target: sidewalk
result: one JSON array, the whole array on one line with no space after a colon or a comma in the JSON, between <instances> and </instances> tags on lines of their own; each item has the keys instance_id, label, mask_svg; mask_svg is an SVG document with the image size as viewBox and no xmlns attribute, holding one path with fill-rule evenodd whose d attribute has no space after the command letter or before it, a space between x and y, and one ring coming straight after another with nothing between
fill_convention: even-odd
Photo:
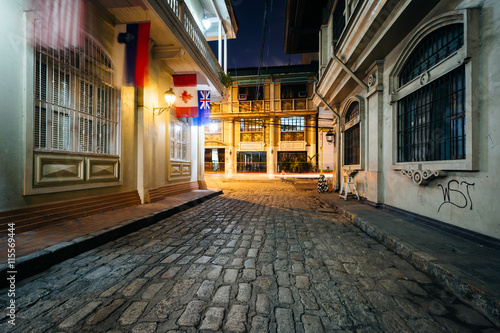
<instances>
[{"instance_id":1,"label":"sidewalk","mask_svg":"<svg viewBox=\"0 0 500 333\"><path fill-rule=\"evenodd\" d=\"M169 217L179 212L195 206L215 196L222 194L222 190L216 189L197 190L168 197L163 200L152 203L124 208L64 222L49 226L21 233L15 235L15 251L16 256L15 265L16 278L18 281L41 272L58 263L135 231ZM7 264L7 236L1 236L0 241L0 252L3 253L0 264L0 276L6 277L10 270ZM0 288L6 287L8 282L4 277L0 281Z\"/></svg>"},{"instance_id":2,"label":"sidewalk","mask_svg":"<svg viewBox=\"0 0 500 333\"><path fill-rule=\"evenodd\" d=\"M353 222L357 226L395 253L402 257L449 289L457 297L480 311L492 320L496 325L500 327L500 250L489 248L451 234L447 232L412 221L402 216L383 209L378 209L351 198L346 201L340 199L338 193L319 193L314 189L314 194L317 198L330 206Z\"/></svg>"}]
</instances>

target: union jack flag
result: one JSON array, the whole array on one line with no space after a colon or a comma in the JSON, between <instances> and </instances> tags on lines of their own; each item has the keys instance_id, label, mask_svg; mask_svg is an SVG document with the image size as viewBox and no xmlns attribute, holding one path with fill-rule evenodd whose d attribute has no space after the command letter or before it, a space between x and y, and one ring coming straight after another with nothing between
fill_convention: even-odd
<instances>
[{"instance_id":1,"label":"union jack flag","mask_svg":"<svg viewBox=\"0 0 500 333\"><path fill-rule=\"evenodd\" d=\"M198 91L199 109L199 116L196 121L197 125L204 125L210 122L210 91Z\"/></svg>"},{"instance_id":2,"label":"union jack flag","mask_svg":"<svg viewBox=\"0 0 500 333\"><path fill-rule=\"evenodd\" d=\"M199 109L202 110L210 110L210 91L199 91Z\"/></svg>"}]
</instances>

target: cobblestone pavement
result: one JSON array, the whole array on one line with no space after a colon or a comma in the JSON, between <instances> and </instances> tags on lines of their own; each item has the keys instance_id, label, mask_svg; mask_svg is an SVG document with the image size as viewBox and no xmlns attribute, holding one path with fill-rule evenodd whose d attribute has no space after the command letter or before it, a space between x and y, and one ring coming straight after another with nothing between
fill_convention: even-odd
<instances>
[{"instance_id":1,"label":"cobblestone pavement","mask_svg":"<svg viewBox=\"0 0 500 333\"><path fill-rule=\"evenodd\" d=\"M399 332L498 332L486 318L457 300L408 263L369 237L311 196L310 192L294 190L293 185L275 182L219 182L225 194L153 225L59 264L45 272L16 285L16 326L7 324L7 289L2 290L0 296L3 311L0 318L0 332L207 332L214 331L237 332Z\"/></svg>"}]
</instances>

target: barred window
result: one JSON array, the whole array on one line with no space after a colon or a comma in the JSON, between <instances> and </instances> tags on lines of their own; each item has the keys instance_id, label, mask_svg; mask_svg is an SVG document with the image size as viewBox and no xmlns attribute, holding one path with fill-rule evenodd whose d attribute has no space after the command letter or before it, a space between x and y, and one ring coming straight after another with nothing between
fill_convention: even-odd
<instances>
[{"instance_id":1,"label":"barred window","mask_svg":"<svg viewBox=\"0 0 500 333\"><path fill-rule=\"evenodd\" d=\"M398 162L424 161L465 159L465 74L464 65L445 75L407 96L398 102Z\"/></svg>"},{"instance_id":2,"label":"barred window","mask_svg":"<svg viewBox=\"0 0 500 333\"><path fill-rule=\"evenodd\" d=\"M261 119L256 118L254 119L245 119L241 120L240 125L240 131L243 132L258 132L263 130L263 120Z\"/></svg>"},{"instance_id":3,"label":"barred window","mask_svg":"<svg viewBox=\"0 0 500 333\"><path fill-rule=\"evenodd\" d=\"M399 100L397 106L397 154L398 162L414 162L455 160L466 159L466 124L465 107L466 103L465 92L465 65L460 65L443 75L418 88ZM419 75L430 67L453 53L463 45L463 24L454 24L436 30L422 40L405 64L399 77L400 83L406 82L410 79Z\"/></svg>"},{"instance_id":4,"label":"barred window","mask_svg":"<svg viewBox=\"0 0 500 333\"><path fill-rule=\"evenodd\" d=\"M304 131L305 125L305 118L303 117L287 117L285 118L281 118L281 126L280 124L281 131Z\"/></svg>"},{"instance_id":5,"label":"barred window","mask_svg":"<svg viewBox=\"0 0 500 333\"><path fill-rule=\"evenodd\" d=\"M118 119L119 113L116 90L113 86L113 78L114 72L110 59L103 49L89 37L82 33L81 38L80 48L72 47L61 49L54 49L35 44L34 78L34 149L48 151L63 151L75 153L87 153L113 155L118 155L119 137ZM36 30L35 34L41 33Z\"/></svg>"},{"instance_id":6,"label":"barred window","mask_svg":"<svg viewBox=\"0 0 500 333\"><path fill-rule=\"evenodd\" d=\"M451 24L435 31L423 39L411 54L401 71L399 78L399 85L402 86L427 70L437 64L462 47L464 42L464 33L463 24Z\"/></svg>"},{"instance_id":7,"label":"barred window","mask_svg":"<svg viewBox=\"0 0 500 333\"><path fill-rule=\"evenodd\" d=\"M348 110L345 115L345 126L346 128L344 132L344 165L356 165L360 164L360 137L359 114L359 103L355 102L350 105Z\"/></svg>"},{"instance_id":8,"label":"barred window","mask_svg":"<svg viewBox=\"0 0 500 333\"><path fill-rule=\"evenodd\" d=\"M186 123L182 121L178 120L170 120L170 158L172 159L186 161L190 161L189 150L189 136L190 126Z\"/></svg>"}]
</instances>

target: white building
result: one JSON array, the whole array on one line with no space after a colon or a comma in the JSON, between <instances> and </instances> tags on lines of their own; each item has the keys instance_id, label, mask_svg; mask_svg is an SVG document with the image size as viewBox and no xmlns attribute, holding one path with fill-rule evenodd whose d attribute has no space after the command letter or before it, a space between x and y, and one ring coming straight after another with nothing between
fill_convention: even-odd
<instances>
[{"instance_id":1,"label":"white building","mask_svg":"<svg viewBox=\"0 0 500 333\"><path fill-rule=\"evenodd\" d=\"M349 172L355 171L354 180L359 192L370 204L410 214L417 220L428 222L470 238L497 245L500 237L499 208L495 203L500 187L500 152L498 148L500 119L497 110L500 103L498 91L498 51L500 47L500 2L492 0L404 1L378 0L337 0L323 1L323 16L302 10L307 2L289 0L287 26L289 43L296 43L306 37L300 24L315 19L321 21L318 38L319 62L319 78L316 85L315 104L332 110L336 115L333 125L336 129L335 166L338 181Z\"/></svg>"},{"instance_id":2,"label":"white building","mask_svg":"<svg viewBox=\"0 0 500 333\"><path fill-rule=\"evenodd\" d=\"M222 51L216 59L206 41L218 38L221 51L225 40L236 37L237 25L231 2L227 0L208 1L112 0L84 1L86 8L81 10L85 15L78 30L73 30L80 16L58 15L79 1L60 0L49 1L53 9L43 13L42 1L14 0L0 2L0 25L4 41L0 47L1 94L0 167L0 220L2 229L7 220L18 222L18 231L22 231L23 218L13 218L12 209L22 209L15 214L33 211L33 207L43 207L55 202L60 202L58 214L63 218L72 214L65 209L67 201L81 200L83 214L91 214L97 202L105 200L108 209L120 205L120 195L129 194L128 204L141 203L158 200L170 194L204 187L203 156L204 144L203 129L194 125L191 119L178 119L173 108L167 108L164 93L173 87L172 76L176 74L197 74L198 90L210 90L213 96L222 96L227 91L218 78L225 62ZM149 78L142 89L124 83L125 46L118 42L118 34L125 31L128 23L150 22L150 35L146 42ZM74 32L79 43L59 46L40 44L39 37L49 32L58 37L62 30L64 34ZM26 229L51 221L38 212L39 219ZM208 29L203 26L203 18L212 20L212 27ZM42 15L52 15L48 20Z\"/></svg>"}]
</instances>

